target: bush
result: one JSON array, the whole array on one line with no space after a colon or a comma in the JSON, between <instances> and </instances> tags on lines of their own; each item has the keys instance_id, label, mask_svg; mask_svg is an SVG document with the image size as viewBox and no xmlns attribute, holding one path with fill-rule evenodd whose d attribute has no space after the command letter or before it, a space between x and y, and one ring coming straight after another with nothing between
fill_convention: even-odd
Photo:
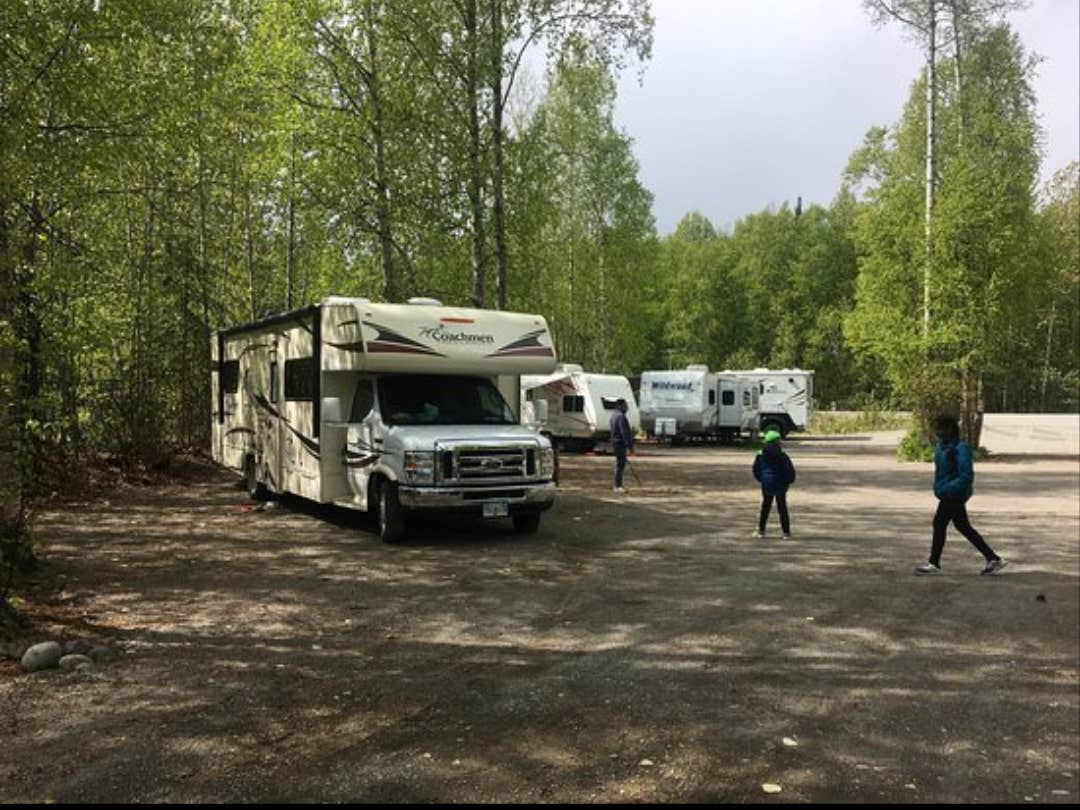
<instances>
[{"instance_id":1,"label":"bush","mask_svg":"<svg viewBox=\"0 0 1080 810\"><path fill-rule=\"evenodd\" d=\"M810 434L847 434L904 429L911 426L911 418L910 414L874 409L868 409L856 414L839 414L822 411L815 411L810 430Z\"/></svg>"},{"instance_id":2,"label":"bush","mask_svg":"<svg viewBox=\"0 0 1080 810\"><path fill-rule=\"evenodd\" d=\"M907 432L900 442L897 448L897 458L902 461L915 461L928 462L934 460L934 445L927 440L921 430L914 428Z\"/></svg>"}]
</instances>

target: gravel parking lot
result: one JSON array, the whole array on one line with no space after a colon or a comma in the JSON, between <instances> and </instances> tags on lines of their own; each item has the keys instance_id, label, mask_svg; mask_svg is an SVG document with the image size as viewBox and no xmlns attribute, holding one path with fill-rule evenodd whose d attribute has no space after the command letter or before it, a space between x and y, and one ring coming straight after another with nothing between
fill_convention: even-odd
<instances>
[{"instance_id":1,"label":"gravel parking lot","mask_svg":"<svg viewBox=\"0 0 1080 810\"><path fill-rule=\"evenodd\" d=\"M911 568L927 554L932 507L929 466L896 463L889 443L858 435L799 439L787 443L800 475L790 495L795 539L751 539L759 497L749 473L751 451L735 447L643 448L623 498L609 492L609 457L564 456L560 497L535 536L514 536L505 523L419 524L401 547L381 545L365 518L291 499L267 511L242 511L245 500L229 475L211 470L189 482L119 491L107 500L58 506L38 515L40 570L29 596L42 638L85 637L122 646L124 658L92 672L22 674L12 662L0 669L0 801L76 801L695 801L1076 802L1080 796L1080 469L1076 454L1004 455L978 465L971 519L1010 565L1000 577L980 577L981 557L951 531L940 578L915 578Z\"/></svg>"}]
</instances>

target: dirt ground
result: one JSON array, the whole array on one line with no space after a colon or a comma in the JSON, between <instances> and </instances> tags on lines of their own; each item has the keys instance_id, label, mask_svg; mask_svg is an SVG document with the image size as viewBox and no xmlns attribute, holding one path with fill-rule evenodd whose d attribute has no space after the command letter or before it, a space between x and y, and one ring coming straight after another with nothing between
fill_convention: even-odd
<instances>
[{"instance_id":1,"label":"dirt ground","mask_svg":"<svg viewBox=\"0 0 1080 810\"><path fill-rule=\"evenodd\" d=\"M365 518L292 500L265 512L241 512L245 499L229 474L212 472L191 482L121 491L108 500L65 506L38 515L38 550L44 564L28 594L44 637L84 637L120 645L128 654L93 673L20 673L12 662L0 667L0 801L346 801L1075 802L1080 796L1080 464L1075 455L1009 456L978 464L972 520L1010 565L1000 577L980 577L981 557L951 531L940 578L915 578L911 568L926 557L933 506L928 465L897 464L888 443L853 435L789 441L800 476L790 496L795 537L751 538L759 498L749 474L751 451L739 448L643 448L624 497L611 494L607 456L564 456L560 498L534 537L514 536L504 522L418 525L402 547L382 545Z\"/></svg>"}]
</instances>

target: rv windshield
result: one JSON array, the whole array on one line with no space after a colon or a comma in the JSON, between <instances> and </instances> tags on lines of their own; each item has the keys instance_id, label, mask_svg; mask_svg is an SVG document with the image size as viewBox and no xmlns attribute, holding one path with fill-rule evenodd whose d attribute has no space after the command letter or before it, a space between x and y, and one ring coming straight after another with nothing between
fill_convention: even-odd
<instances>
[{"instance_id":1,"label":"rv windshield","mask_svg":"<svg viewBox=\"0 0 1080 810\"><path fill-rule=\"evenodd\" d=\"M423 375L395 375L379 377L379 403L384 422L391 425L452 425L511 424L515 422L513 413L495 386L486 378L462 376Z\"/></svg>"}]
</instances>

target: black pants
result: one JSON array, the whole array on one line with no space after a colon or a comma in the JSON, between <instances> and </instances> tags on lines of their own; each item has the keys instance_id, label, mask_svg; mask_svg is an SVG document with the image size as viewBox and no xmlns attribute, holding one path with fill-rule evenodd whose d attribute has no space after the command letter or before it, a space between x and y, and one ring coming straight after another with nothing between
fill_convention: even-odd
<instances>
[{"instance_id":1,"label":"black pants","mask_svg":"<svg viewBox=\"0 0 1080 810\"><path fill-rule=\"evenodd\" d=\"M779 514L783 534L790 534L790 521L786 501L786 492L782 492L775 495L777 506ZM763 498L759 520L759 530L764 533L774 496L763 492Z\"/></svg>"},{"instance_id":2,"label":"black pants","mask_svg":"<svg viewBox=\"0 0 1080 810\"><path fill-rule=\"evenodd\" d=\"M964 500L942 499L939 503L933 522L933 534L932 547L929 561L933 564L939 566L941 554L945 543L947 525L951 522L985 558L988 562L998 557L981 536L972 526L967 514Z\"/></svg>"},{"instance_id":3,"label":"black pants","mask_svg":"<svg viewBox=\"0 0 1080 810\"><path fill-rule=\"evenodd\" d=\"M619 445L613 445L613 450L615 458L614 465L614 488L621 488L623 485L624 472L627 462L627 458L628 450L625 446Z\"/></svg>"}]
</instances>

